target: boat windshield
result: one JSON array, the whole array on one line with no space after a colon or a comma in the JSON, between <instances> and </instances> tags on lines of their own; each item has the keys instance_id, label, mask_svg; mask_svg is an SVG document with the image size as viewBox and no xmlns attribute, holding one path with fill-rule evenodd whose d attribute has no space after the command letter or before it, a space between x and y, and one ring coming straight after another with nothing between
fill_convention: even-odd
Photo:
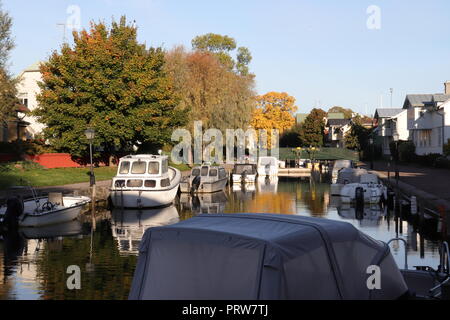
<instances>
[{"instance_id":1,"label":"boat windshield","mask_svg":"<svg viewBox=\"0 0 450 320\"><path fill-rule=\"evenodd\" d=\"M212 177L216 177L218 174L218 170L216 169L211 168L209 172L209 176Z\"/></svg>"},{"instance_id":2,"label":"boat windshield","mask_svg":"<svg viewBox=\"0 0 450 320\"><path fill-rule=\"evenodd\" d=\"M131 172L133 174L145 174L146 168L146 162L140 161L135 161L134 163L133 161Z\"/></svg>"},{"instance_id":3,"label":"boat windshield","mask_svg":"<svg viewBox=\"0 0 450 320\"><path fill-rule=\"evenodd\" d=\"M201 170L201 176L207 176L208 174L208 167L202 167Z\"/></svg>"},{"instance_id":4,"label":"boat windshield","mask_svg":"<svg viewBox=\"0 0 450 320\"><path fill-rule=\"evenodd\" d=\"M196 177L200 175L200 169L196 168L192 170L192 176Z\"/></svg>"},{"instance_id":5,"label":"boat windshield","mask_svg":"<svg viewBox=\"0 0 450 320\"><path fill-rule=\"evenodd\" d=\"M245 171L248 174L253 174L254 172L254 167L251 165L236 165L235 168L235 173L237 174L241 174Z\"/></svg>"},{"instance_id":6,"label":"boat windshield","mask_svg":"<svg viewBox=\"0 0 450 320\"><path fill-rule=\"evenodd\" d=\"M151 174L159 174L159 162L149 162L148 169L148 173Z\"/></svg>"},{"instance_id":7,"label":"boat windshield","mask_svg":"<svg viewBox=\"0 0 450 320\"><path fill-rule=\"evenodd\" d=\"M168 160L166 159L165 158L162 162L162 172L163 174L168 172Z\"/></svg>"},{"instance_id":8,"label":"boat windshield","mask_svg":"<svg viewBox=\"0 0 450 320\"><path fill-rule=\"evenodd\" d=\"M119 171L119 174L128 174L130 169L130 163L129 161L125 161L121 163Z\"/></svg>"}]
</instances>

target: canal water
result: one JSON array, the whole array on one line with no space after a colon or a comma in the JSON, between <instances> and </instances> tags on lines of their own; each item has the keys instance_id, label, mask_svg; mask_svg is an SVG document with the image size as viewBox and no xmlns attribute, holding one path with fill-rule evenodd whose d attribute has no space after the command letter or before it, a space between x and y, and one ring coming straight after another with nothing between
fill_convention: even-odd
<instances>
[{"instance_id":1,"label":"canal water","mask_svg":"<svg viewBox=\"0 0 450 320\"><path fill-rule=\"evenodd\" d=\"M100 208L96 215L95 231L88 215L84 215L80 220L61 225L37 229L21 230L17 233L2 236L0 243L0 299L127 299L137 259L139 242L147 228L175 223L203 213L278 213L316 217L349 222L373 238L386 241L396 237L404 238L409 244L408 263L410 268L417 265L428 265L436 268L439 262L439 239L433 231L436 227L433 223L428 229L418 228L387 209L381 209L377 206L365 208L363 212L340 205L338 199L330 197L329 182L326 177L318 175L310 178L285 178L261 179L254 187L228 186L226 192L196 197L181 195L174 206L156 210L115 210L111 212ZM81 271L81 290L68 290L66 282L70 276L67 272L68 266L78 266ZM395 259L400 267L404 267L404 250L401 242L394 242L391 246Z\"/></svg>"}]
</instances>

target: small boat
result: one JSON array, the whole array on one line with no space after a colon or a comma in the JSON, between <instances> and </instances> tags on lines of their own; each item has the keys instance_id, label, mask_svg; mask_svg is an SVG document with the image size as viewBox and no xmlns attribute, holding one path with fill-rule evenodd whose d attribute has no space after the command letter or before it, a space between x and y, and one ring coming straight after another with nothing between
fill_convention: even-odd
<instances>
[{"instance_id":1,"label":"small boat","mask_svg":"<svg viewBox=\"0 0 450 320\"><path fill-rule=\"evenodd\" d=\"M318 300L355 300L398 299L408 296L408 288L387 244L373 239L346 222L311 217L269 214L229 214L209 215L197 216L173 225L147 230L143 239L129 297L132 300ZM381 288L374 288L368 285L373 276L369 271L375 266L382 271L378 274Z\"/></svg>"},{"instance_id":2,"label":"small boat","mask_svg":"<svg viewBox=\"0 0 450 320\"><path fill-rule=\"evenodd\" d=\"M110 198L114 207L121 208L150 208L167 206L172 204L177 194L181 179L181 172L177 169L168 166L168 157L156 155L131 155L120 159L117 175L113 179L110 191Z\"/></svg>"},{"instance_id":3,"label":"small boat","mask_svg":"<svg viewBox=\"0 0 450 320\"><path fill-rule=\"evenodd\" d=\"M184 177L180 185L180 189L182 193L212 193L216 192L223 191L226 186L228 182L228 176L227 172L223 166L214 166L209 164L205 164L198 167L194 167L191 171L190 176Z\"/></svg>"},{"instance_id":4,"label":"small boat","mask_svg":"<svg viewBox=\"0 0 450 320\"><path fill-rule=\"evenodd\" d=\"M60 193L50 193L48 197L41 197L23 201L18 198L9 199L7 206L0 208L0 217L3 216L3 220L8 220L10 215L13 219L17 219L18 226L23 227L37 227L53 225L75 220L78 216L85 205L91 201L90 198L82 196L64 196Z\"/></svg>"},{"instance_id":5,"label":"small boat","mask_svg":"<svg viewBox=\"0 0 450 320\"><path fill-rule=\"evenodd\" d=\"M339 196L343 187L345 184L354 183L360 183L360 177L363 175L368 173L367 170L360 168L343 168L338 171L336 182L331 184L330 191L331 195L334 196Z\"/></svg>"},{"instance_id":6,"label":"small boat","mask_svg":"<svg viewBox=\"0 0 450 320\"><path fill-rule=\"evenodd\" d=\"M242 184L251 183L255 183L257 174L257 168L256 164L236 164L232 172L232 179L233 183L244 183Z\"/></svg>"},{"instance_id":7,"label":"small boat","mask_svg":"<svg viewBox=\"0 0 450 320\"><path fill-rule=\"evenodd\" d=\"M383 202L387 200L387 187L383 185L375 174L364 174L360 176L360 183L353 183L345 184L342 188L340 194L342 203L354 203L359 201L364 203L377 204Z\"/></svg>"},{"instance_id":8,"label":"small boat","mask_svg":"<svg viewBox=\"0 0 450 320\"><path fill-rule=\"evenodd\" d=\"M257 172L260 177L271 176L276 176L278 175L279 167L279 162L277 158L275 157L259 157L258 160L257 168Z\"/></svg>"}]
</instances>

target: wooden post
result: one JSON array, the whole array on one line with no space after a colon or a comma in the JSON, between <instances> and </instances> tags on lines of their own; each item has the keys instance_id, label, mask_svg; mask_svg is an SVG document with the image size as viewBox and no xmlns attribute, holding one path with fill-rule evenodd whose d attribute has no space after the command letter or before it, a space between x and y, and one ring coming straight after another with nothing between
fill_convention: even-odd
<instances>
[{"instance_id":1,"label":"wooden post","mask_svg":"<svg viewBox=\"0 0 450 320\"><path fill-rule=\"evenodd\" d=\"M91 209L92 227L95 232L96 226L95 212L96 210L96 184L93 184L92 188L91 186Z\"/></svg>"}]
</instances>

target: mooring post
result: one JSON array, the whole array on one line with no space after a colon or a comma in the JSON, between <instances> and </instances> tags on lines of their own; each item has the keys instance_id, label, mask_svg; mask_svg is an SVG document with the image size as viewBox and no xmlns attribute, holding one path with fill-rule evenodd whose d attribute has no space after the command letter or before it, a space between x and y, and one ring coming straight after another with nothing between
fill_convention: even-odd
<instances>
[{"instance_id":1,"label":"mooring post","mask_svg":"<svg viewBox=\"0 0 450 320\"><path fill-rule=\"evenodd\" d=\"M96 184L94 183L91 188L91 213L92 223L92 227L95 232L96 229L96 221L95 217L96 205Z\"/></svg>"}]
</instances>

